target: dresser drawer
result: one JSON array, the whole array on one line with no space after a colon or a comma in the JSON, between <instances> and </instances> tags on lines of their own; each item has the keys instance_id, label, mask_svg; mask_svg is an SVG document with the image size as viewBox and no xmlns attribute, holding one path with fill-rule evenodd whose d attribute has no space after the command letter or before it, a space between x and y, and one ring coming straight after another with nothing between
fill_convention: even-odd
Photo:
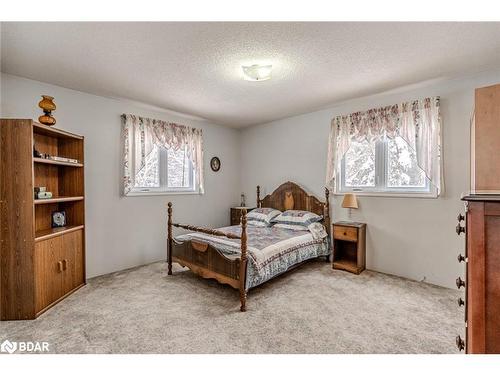
<instances>
[{"instance_id":1,"label":"dresser drawer","mask_svg":"<svg viewBox=\"0 0 500 375\"><path fill-rule=\"evenodd\" d=\"M356 228L344 226L334 226L334 239L336 239L348 241L357 242L358 238L358 229Z\"/></svg>"}]
</instances>

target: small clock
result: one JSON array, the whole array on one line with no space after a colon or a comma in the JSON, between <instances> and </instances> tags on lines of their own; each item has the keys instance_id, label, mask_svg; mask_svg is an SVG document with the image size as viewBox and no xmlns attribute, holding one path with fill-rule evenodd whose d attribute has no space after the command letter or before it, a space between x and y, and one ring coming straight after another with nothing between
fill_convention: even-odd
<instances>
[{"instance_id":1,"label":"small clock","mask_svg":"<svg viewBox=\"0 0 500 375\"><path fill-rule=\"evenodd\" d=\"M219 158L217 157L213 157L210 162L211 169L215 172L219 171L221 166L221 163Z\"/></svg>"},{"instance_id":2,"label":"small clock","mask_svg":"<svg viewBox=\"0 0 500 375\"><path fill-rule=\"evenodd\" d=\"M64 211L54 211L52 214L52 226L53 228L58 227L62 227L66 226L66 212Z\"/></svg>"}]
</instances>

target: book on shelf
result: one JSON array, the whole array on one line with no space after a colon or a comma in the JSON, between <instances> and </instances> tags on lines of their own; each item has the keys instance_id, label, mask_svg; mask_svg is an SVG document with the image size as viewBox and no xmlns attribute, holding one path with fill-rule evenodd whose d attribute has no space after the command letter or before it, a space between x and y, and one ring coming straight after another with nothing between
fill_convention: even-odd
<instances>
[{"instance_id":1,"label":"book on shelf","mask_svg":"<svg viewBox=\"0 0 500 375\"><path fill-rule=\"evenodd\" d=\"M76 164L80 162L79 161L75 159L63 157L55 156L48 156L48 159L55 161L63 162L74 163Z\"/></svg>"}]
</instances>

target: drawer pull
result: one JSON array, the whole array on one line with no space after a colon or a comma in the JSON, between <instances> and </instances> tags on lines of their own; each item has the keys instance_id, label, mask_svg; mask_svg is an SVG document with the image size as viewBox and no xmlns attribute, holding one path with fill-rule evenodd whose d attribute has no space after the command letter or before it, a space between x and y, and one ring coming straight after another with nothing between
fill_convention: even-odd
<instances>
[{"instance_id":1,"label":"drawer pull","mask_svg":"<svg viewBox=\"0 0 500 375\"><path fill-rule=\"evenodd\" d=\"M461 307L459 306L464 306L465 304L464 300L462 298L458 298L457 303L458 301L458 306Z\"/></svg>"},{"instance_id":2,"label":"drawer pull","mask_svg":"<svg viewBox=\"0 0 500 375\"><path fill-rule=\"evenodd\" d=\"M456 343L457 347L459 350L460 351L464 350L465 346L465 342L464 341L460 336L459 334L456 338Z\"/></svg>"},{"instance_id":3,"label":"drawer pull","mask_svg":"<svg viewBox=\"0 0 500 375\"><path fill-rule=\"evenodd\" d=\"M460 287L465 287L465 281L463 281L459 276L456 280L456 284L458 289L462 288Z\"/></svg>"},{"instance_id":4,"label":"drawer pull","mask_svg":"<svg viewBox=\"0 0 500 375\"><path fill-rule=\"evenodd\" d=\"M464 227L459 224L456 227L456 231L457 235L460 235L461 233L465 233L466 229L465 231L465 227Z\"/></svg>"},{"instance_id":5,"label":"drawer pull","mask_svg":"<svg viewBox=\"0 0 500 375\"><path fill-rule=\"evenodd\" d=\"M459 254L457 258L459 263L464 262L462 261L466 261L465 255L464 257L462 254Z\"/></svg>"},{"instance_id":6,"label":"drawer pull","mask_svg":"<svg viewBox=\"0 0 500 375\"><path fill-rule=\"evenodd\" d=\"M460 222L465 220L465 216L461 214L460 213L457 217L458 222L460 223Z\"/></svg>"},{"instance_id":7,"label":"drawer pull","mask_svg":"<svg viewBox=\"0 0 500 375\"><path fill-rule=\"evenodd\" d=\"M347 232L342 233L345 235L343 236L347 236Z\"/></svg>"}]
</instances>

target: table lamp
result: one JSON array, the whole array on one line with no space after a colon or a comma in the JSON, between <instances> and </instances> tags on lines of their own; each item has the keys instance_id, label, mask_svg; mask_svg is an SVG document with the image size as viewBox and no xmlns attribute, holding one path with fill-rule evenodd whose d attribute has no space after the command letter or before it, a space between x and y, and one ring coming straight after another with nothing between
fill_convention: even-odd
<instances>
[{"instance_id":1,"label":"table lamp","mask_svg":"<svg viewBox=\"0 0 500 375\"><path fill-rule=\"evenodd\" d=\"M344 208L348 208L349 210L349 220L351 220L352 210L353 208L357 210L358 206L356 195L351 193L347 193L346 195L345 193L342 203L342 207Z\"/></svg>"}]
</instances>

